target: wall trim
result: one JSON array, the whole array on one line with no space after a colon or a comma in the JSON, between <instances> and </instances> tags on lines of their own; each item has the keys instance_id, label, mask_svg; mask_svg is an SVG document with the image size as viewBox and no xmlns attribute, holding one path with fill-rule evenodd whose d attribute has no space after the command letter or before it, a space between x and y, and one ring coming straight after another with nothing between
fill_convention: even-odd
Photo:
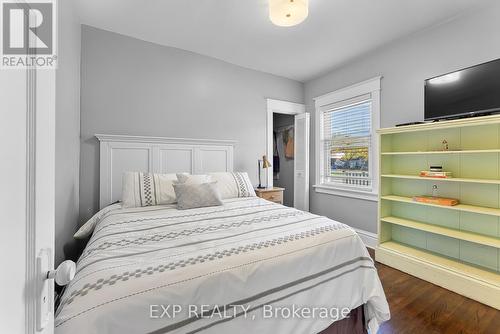
<instances>
[{"instance_id":1,"label":"wall trim","mask_svg":"<svg viewBox=\"0 0 500 334\"><path fill-rule=\"evenodd\" d=\"M268 111L270 110L273 112L277 113L294 115L298 114L305 113L305 108L304 104L297 103L279 100L269 99L267 99L267 107Z\"/></svg>"},{"instance_id":2,"label":"wall trim","mask_svg":"<svg viewBox=\"0 0 500 334\"><path fill-rule=\"evenodd\" d=\"M369 201L378 202L378 195L372 192L364 191L353 189L337 187L333 187L324 185L313 185L313 187L317 193L327 194L332 195L363 200Z\"/></svg>"},{"instance_id":3,"label":"wall trim","mask_svg":"<svg viewBox=\"0 0 500 334\"><path fill-rule=\"evenodd\" d=\"M145 143L150 143L173 144L185 144L208 145L231 145L233 146L238 142L234 140L202 139L186 138L159 137L143 136L121 135L97 134L94 136L101 142L111 141L114 142L122 142Z\"/></svg>"},{"instance_id":4,"label":"wall trim","mask_svg":"<svg viewBox=\"0 0 500 334\"><path fill-rule=\"evenodd\" d=\"M365 80L361 82L336 90L314 98L313 99L315 102L316 106L325 105L343 100L354 94L360 95L367 94L364 92L368 92L379 91L381 88L381 83L382 76L377 76L370 79Z\"/></svg>"},{"instance_id":5,"label":"wall trim","mask_svg":"<svg viewBox=\"0 0 500 334\"><path fill-rule=\"evenodd\" d=\"M365 246L369 248L374 249L377 247L378 243L378 237L376 233L374 233L359 229L352 227L357 233L365 244Z\"/></svg>"}]
</instances>

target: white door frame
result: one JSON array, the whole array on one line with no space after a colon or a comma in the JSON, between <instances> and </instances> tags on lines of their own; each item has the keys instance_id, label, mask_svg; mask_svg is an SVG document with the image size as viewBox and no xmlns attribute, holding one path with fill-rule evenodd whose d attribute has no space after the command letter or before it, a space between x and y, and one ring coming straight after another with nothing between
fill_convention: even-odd
<instances>
[{"instance_id":1,"label":"white door frame","mask_svg":"<svg viewBox=\"0 0 500 334\"><path fill-rule=\"evenodd\" d=\"M273 114L275 113L291 115L295 115L302 114L306 112L304 104L295 103L286 101L271 99L267 99L267 124L266 135L267 141L266 154L269 159L272 159L273 153ZM266 178L268 187L273 187L273 173L272 168L268 168L270 169L266 169Z\"/></svg>"}]
</instances>

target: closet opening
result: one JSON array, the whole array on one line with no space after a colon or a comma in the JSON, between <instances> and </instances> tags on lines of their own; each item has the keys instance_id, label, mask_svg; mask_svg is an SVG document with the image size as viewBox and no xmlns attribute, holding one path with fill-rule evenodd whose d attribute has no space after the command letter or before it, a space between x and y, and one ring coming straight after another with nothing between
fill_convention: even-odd
<instances>
[{"instance_id":1,"label":"closet opening","mask_svg":"<svg viewBox=\"0 0 500 334\"><path fill-rule=\"evenodd\" d=\"M309 159L310 127L310 114L305 112L305 105L286 101L267 99L267 146L266 153L273 167L266 169L267 186L270 191L283 191L283 204L287 206L294 207L300 210L309 211Z\"/></svg>"},{"instance_id":2,"label":"closet opening","mask_svg":"<svg viewBox=\"0 0 500 334\"><path fill-rule=\"evenodd\" d=\"M294 165L295 151L295 140L294 136L295 128L295 119L294 115L275 113L273 113L273 153L271 163L272 163L273 183L274 187L284 188L283 195L283 204L290 207L294 207L294 181L295 169Z\"/></svg>"}]
</instances>

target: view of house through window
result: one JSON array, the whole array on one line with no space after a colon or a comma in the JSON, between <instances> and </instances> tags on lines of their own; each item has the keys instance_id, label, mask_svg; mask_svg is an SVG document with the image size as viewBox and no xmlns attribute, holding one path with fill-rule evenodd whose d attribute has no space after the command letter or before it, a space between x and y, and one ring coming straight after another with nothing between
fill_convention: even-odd
<instances>
[{"instance_id":1,"label":"view of house through window","mask_svg":"<svg viewBox=\"0 0 500 334\"><path fill-rule=\"evenodd\" d=\"M323 113L323 123L324 167L323 182L328 184L370 189L372 184L370 170L371 133L372 129L371 118L371 107L372 103L370 97L364 98L355 102L351 101L331 109L326 109Z\"/></svg>"}]
</instances>

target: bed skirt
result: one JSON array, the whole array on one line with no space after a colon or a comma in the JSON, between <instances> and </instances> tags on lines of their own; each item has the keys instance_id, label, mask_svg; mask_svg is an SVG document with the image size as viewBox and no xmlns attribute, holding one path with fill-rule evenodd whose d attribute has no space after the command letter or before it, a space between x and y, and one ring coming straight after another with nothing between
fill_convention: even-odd
<instances>
[{"instance_id":1,"label":"bed skirt","mask_svg":"<svg viewBox=\"0 0 500 334\"><path fill-rule=\"evenodd\" d=\"M350 312L350 316L334 323L329 327L318 334L367 334L364 315L364 305L362 305L355 309Z\"/></svg>"}]
</instances>

